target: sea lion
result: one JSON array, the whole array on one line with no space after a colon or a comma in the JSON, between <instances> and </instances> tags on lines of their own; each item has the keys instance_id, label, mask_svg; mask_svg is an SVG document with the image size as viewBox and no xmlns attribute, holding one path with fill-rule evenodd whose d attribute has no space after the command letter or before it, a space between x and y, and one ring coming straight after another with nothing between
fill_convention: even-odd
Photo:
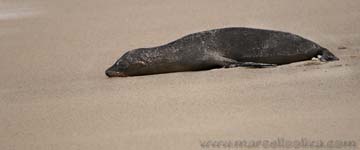
<instances>
[{"instance_id":1,"label":"sea lion","mask_svg":"<svg viewBox=\"0 0 360 150\"><path fill-rule=\"evenodd\" d=\"M266 67L287 64L300 61L309 60L315 57L319 57L321 61L329 61L340 60L328 50L311 41L294 34L278 31L260 29L233 27L227 28L215 29L191 34L164 45L156 47L135 49L127 52L116 61L114 65L107 69L105 73L109 77L120 77L146 75L155 74L175 72L206 70L215 68L250 67Z\"/></svg>"}]
</instances>

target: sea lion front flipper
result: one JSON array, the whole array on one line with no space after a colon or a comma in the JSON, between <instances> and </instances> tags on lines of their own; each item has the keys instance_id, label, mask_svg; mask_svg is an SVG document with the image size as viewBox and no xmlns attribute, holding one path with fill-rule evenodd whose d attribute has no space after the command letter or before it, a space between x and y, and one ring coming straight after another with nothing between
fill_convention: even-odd
<instances>
[{"instance_id":1,"label":"sea lion front flipper","mask_svg":"<svg viewBox=\"0 0 360 150\"><path fill-rule=\"evenodd\" d=\"M237 61L232 59L217 55L213 55L210 57L211 63L215 64L224 68L230 68L237 67L237 64L241 63Z\"/></svg>"},{"instance_id":2,"label":"sea lion front flipper","mask_svg":"<svg viewBox=\"0 0 360 150\"><path fill-rule=\"evenodd\" d=\"M219 65L225 68L243 67L260 68L270 67L274 67L277 65L275 64L262 63L250 62L239 62L235 60L228 58L220 56L216 56L212 58L214 59L212 60L216 63L215 64Z\"/></svg>"},{"instance_id":3,"label":"sea lion front flipper","mask_svg":"<svg viewBox=\"0 0 360 150\"><path fill-rule=\"evenodd\" d=\"M235 66L233 67L244 67L259 68L274 67L278 65L274 64L262 63L250 62L240 62L236 64L231 64Z\"/></svg>"}]
</instances>

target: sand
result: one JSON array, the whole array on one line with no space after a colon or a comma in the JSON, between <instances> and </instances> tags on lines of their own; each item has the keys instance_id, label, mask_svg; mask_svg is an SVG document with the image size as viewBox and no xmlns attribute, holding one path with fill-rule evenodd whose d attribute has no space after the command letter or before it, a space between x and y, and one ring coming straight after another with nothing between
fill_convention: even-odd
<instances>
[{"instance_id":1,"label":"sand","mask_svg":"<svg viewBox=\"0 0 360 150\"><path fill-rule=\"evenodd\" d=\"M112 150L124 149L131 150L145 149L168 150L201 149L199 141L214 140L239 140L274 139L280 137L291 139L307 138L317 140L353 140L360 142L360 16L360 1L356 0L279 0L275 1L257 0L189 0L177 1L155 0L148 1L132 0L83 1L79 0L59 0L53 1L31 0L0 0L0 150L69 150L76 149L97 150L101 149ZM314 41L327 48L339 57L340 61L322 64L314 61L301 62L272 68L260 69L235 68L231 69L217 69L208 71L175 73L125 78L107 78L103 72L123 53L134 48L155 46L169 42L190 33L211 29L232 26L252 27L286 31L298 34Z\"/></svg>"}]
</instances>

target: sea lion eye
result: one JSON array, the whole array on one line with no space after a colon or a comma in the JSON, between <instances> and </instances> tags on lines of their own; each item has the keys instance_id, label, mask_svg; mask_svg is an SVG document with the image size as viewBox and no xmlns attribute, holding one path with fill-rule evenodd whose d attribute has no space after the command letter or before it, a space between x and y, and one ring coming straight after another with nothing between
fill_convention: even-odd
<instances>
[{"instance_id":1,"label":"sea lion eye","mask_svg":"<svg viewBox=\"0 0 360 150\"><path fill-rule=\"evenodd\" d=\"M120 65L123 61L121 59L120 57L120 59L116 61L115 65Z\"/></svg>"}]
</instances>

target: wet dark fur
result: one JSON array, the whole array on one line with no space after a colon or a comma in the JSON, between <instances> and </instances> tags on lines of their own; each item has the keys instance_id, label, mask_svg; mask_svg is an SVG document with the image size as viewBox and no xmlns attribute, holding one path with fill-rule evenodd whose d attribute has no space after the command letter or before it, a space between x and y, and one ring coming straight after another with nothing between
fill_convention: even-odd
<instances>
[{"instance_id":1,"label":"wet dark fur","mask_svg":"<svg viewBox=\"0 0 360 150\"><path fill-rule=\"evenodd\" d=\"M286 64L310 59L319 55L321 61L331 61L339 59L326 49L311 41L294 34L284 32L267 30L246 28L222 28L191 34L170 43L157 47L147 48L143 48L132 50L126 53L112 66L106 71L106 75L110 77L117 76L132 76L153 74L174 72L204 70L225 67L262 67Z\"/></svg>"}]
</instances>

